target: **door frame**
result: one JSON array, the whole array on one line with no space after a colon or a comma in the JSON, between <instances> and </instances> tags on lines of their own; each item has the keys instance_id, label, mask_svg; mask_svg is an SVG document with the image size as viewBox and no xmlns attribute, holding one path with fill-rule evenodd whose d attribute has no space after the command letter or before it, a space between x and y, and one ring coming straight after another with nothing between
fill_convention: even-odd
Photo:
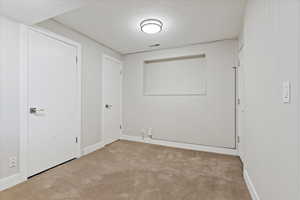
<instances>
[{"instance_id":1,"label":"door frame","mask_svg":"<svg viewBox=\"0 0 300 200\"><path fill-rule=\"evenodd\" d=\"M237 74L237 80L236 78L237 83L237 87L236 106L237 110L236 108L237 119L236 123L237 131L237 150L238 154L241 159L242 163L244 163L244 146L244 136L243 129L245 125L244 120L245 116L245 99L244 95L245 85L245 77L244 72L245 74L245 69L243 64L243 60L240 58L243 58L243 51L244 45L242 44L240 48L239 47L237 56L238 54Z\"/></svg>"},{"instance_id":2,"label":"door frame","mask_svg":"<svg viewBox=\"0 0 300 200\"><path fill-rule=\"evenodd\" d=\"M28 55L29 51L28 50L29 43L28 42L28 34L30 30L44 35L48 37L62 42L75 47L77 50L77 89L78 93L77 102L77 123L74 125L77 126L78 134L78 139L76 157L77 158L81 157L81 134L82 130L81 119L81 72L82 68L81 57L81 44L62 36L39 27L23 25L23 23L20 27L20 140L19 161L19 165L20 175L24 181L28 179L28 138L29 132L28 128L29 126L28 97L28 93L29 89L28 84Z\"/></svg>"},{"instance_id":3,"label":"door frame","mask_svg":"<svg viewBox=\"0 0 300 200\"><path fill-rule=\"evenodd\" d=\"M106 135L104 131L104 116L105 108L104 110L105 105L104 98L104 77L103 79L104 75L105 77L104 70L105 59L109 59L116 62L120 64L120 127L120 135L119 139L121 139L123 127L123 115L122 117L123 110L122 101L123 77L123 62L113 57L106 54L103 54L102 59L102 124L101 122L102 128L102 136L103 136L102 140L106 146L108 144L107 141Z\"/></svg>"}]
</instances>

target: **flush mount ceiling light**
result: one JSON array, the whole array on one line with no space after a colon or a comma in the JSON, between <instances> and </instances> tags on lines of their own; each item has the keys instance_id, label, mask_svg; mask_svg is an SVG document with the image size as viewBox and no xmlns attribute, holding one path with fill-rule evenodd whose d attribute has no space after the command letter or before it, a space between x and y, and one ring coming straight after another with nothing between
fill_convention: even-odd
<instances>
[{"instance_id":1,"label":"flush mount ceiling light","mask_svg":"<svg viewBox=\"0 0 300 200\"><path fill-rule=\"evenodd\" d=\"M156 19L148 19L143 21L142 21L140 25L141 29L141 31L142 31L148 34L155 34L161 32L162 30L163 23L160 20Z\"/></svg>"}]
</instances>

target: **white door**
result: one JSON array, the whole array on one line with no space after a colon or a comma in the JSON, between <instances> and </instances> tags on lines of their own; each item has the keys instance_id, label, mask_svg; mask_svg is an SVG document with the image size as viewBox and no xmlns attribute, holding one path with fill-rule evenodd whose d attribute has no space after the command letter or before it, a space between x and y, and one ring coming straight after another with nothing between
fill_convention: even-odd
<instances>
[{"instance_id":1,"label":"white door","mask_svg":"<svg viewBox=\"0 0 300 200\"><path fill-rule=\"evenodd\" d=\"M29 115L28 126L29 130L28 135L28 176L31 176L74 158L78 156L79 145L78 140L80 133L79 118L80 120L80 108L78 105L79 87L78 70L76 58L77 54L77 48L64 42L55 39L42 33L33 30L29 30L28 35L28 107Z\"/></svg>"},{"instance_id":2,"label":"white door","mask_svg":"<svg viewBox=\"0 0 300 200\"><path fill-rule=\"evenodd\" d=\"M103 66L103 119L103 123L104 143L108 144L120 139L121 134L121 71L122 67L121 63L113 58L104 55Z\"/></svg>"}]
</instances>

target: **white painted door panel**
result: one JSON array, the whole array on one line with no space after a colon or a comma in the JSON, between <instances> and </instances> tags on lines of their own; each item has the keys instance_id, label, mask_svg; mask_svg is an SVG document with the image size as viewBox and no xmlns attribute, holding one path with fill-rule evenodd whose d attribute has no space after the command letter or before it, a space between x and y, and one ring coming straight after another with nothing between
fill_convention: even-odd
<instances>
[{"instance_id":1,"label":"white painted door panel","mask_svg":"<svg viewBox=\"0 0 300 200\"><path fill-rule=\"evenodd\" d=\"M29 41L28 56L28 109L33 108L41 109L41 111L29 114L29 133L28 142L29 146L28 153L28 177L76 157L78 152L78 143L76 143L76 138L79 134L78 126L74 125L77 123L78 109L77 101L78 97L78 85L77 76L78 71L76 62L77 48L60 41L56 40L36 31L30 30L28 34Z\"/></svg>"},{"instance_id":2,"label":"white painted door panel","mask_svg":"<svg viewBox=\"0 0 300 200\"><path fill-rule=\"evenodd\" d=\"M103 104L104 109L103 124L104 140L106 144L108 144L120 139L121 105L121 63L115 59L105 56L103 63L103 100L104 106Z\"/></svg>"}]
</instances>

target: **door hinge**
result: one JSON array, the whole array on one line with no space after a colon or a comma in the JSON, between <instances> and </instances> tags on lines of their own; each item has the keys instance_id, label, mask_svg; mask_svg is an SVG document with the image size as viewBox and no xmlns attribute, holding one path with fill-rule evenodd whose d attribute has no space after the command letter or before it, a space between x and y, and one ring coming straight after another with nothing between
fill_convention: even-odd
<instances>
[{"instance_id":1,"label":"door hinge","mask_svg":"<svg viewBox=\"0 0 300 200\"><path fill-rule=\"evenodd\" d=\"M240 105L241 103L241 101L239 97L237 100L237 105Z\"/></svg>"},{"instance_id":2,"label":"door hinge","mask_svg":"<svg viewBox=\"0 0 300 200\"><path fill-rule=\"evenodd\" d=\"M240 143L240 136L237 136L237 143Z\"/></svg>"},{"instance_id":3,"label":"door hinge","mask_svg":"<svg viewBox=\"0 0 300 200\"><path fill-rule=\"evenodd\" d=\"M75 142L78 143L78 137L76 137Z\"/></svg>"},{"instance_id":4,"label":"door hinge","mask_svg":"<svg viewBox=\"0 0 300 200\"><path fill-rule=\"evenodd\" d=\"M120 125L120 129L122 129L122 125Z\"/></svg>"},{"instance_id":5,"label":"door hinge","mask_svg":"<svg viewBox=\"0 0 300 200\"><path fill-rule=\"evenodd\" d=\"M122 75L122 70L120 70L120 75Z\"/></svg>"},{"instance_id":6,"label":"door hinge","mask_svg":"<svg viewBox=\"0 0 300 200\"><path fill-rule=\"evenodd\" d=\"M78 64L78 56L76 56L76 64Z\"/></svg>"}]
</instances>

